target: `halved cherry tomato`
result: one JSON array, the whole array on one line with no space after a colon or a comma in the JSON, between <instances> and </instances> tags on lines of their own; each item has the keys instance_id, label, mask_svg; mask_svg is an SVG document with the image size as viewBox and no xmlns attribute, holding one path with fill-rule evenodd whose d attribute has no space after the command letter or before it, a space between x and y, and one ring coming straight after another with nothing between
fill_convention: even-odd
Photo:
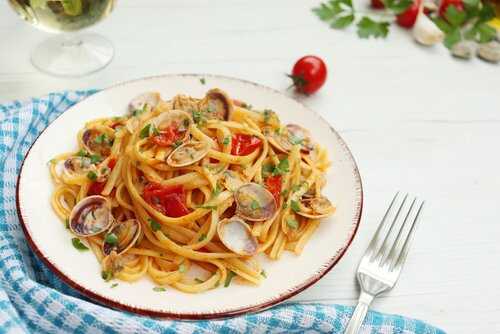
<instances>
[{"instance_id":1,"label":"halved cherry tomato","mask_svg":"<svg viewBox=\"0 0 500 334\"><path fill-rule=\"evenodd\" d=\"M231 153L232 155L243 156L247 155L253 152L262 145L262 140L257 137L252 135L244 134L235 134L232 138L232 142Z\"/></svg>"},{"instance_id":2,"label":"halved cherry tomato","mask_svg":"<svg viewBox=\"0 0 500 334\"><path fill-rule=\"evenodd\" d=\"M459 11L463 11L464 9L463 1L461 0L441 0L439 8L439 16L446 19L445 14L449 6L453 6Z\"/></svg>"},{"instance_id":3,"label":"halved cherry tomato","mask_svg":"<svg viewBox=\"0 0 500 334\"><path fill-rule=\"evenodd\" d=\"M167 128L160 130L158 135L152 137L151 139L153 143L159 146L166 147L171 146L177 140L181 138L183 134L183 133L178 130L178 125L174 123L170 125Z\"/></svg>"},{"instance_id":4,"label":"halved cherry tomato","mask_svg":"<svg viewBox=\"0 0 500 334\"><path fill-rule=\"evenodd\" d=\"M111 158L108 163L108 168L110 168L110 170L113 170L116 164L116 160L115 158Z\"/></svg>"},{"instance_id":5,"label":"halved cherry tomato","mask_svg":"<svg viewBox=\"0 0 500 334\"><path fill-rule=\"evenodd\" d=\"M265 185L266 187L271 193L274 197L277 204L278 206L280 202L280 198L282 183L282 179L280 175L275 175L277 176L270 176L265 179Z\"/></svg>"},{"instance_id":6,"label":"halved cherry tomato","mask_svg":"<svg viewBox=\"0 0 500 334\"><path fill-rule=\"evenodd\" d=\"M402 13L396 16L396 22L401 26L408 29L412 27L415 23L419 12L419 8L421 4L422 0L414 0L412 5L411 5Z\"/></svg>"},{"instance_id":7,"label":"halved cherry tomato","mask_svg":"<svg viewBox=\"0 0 500 334\"><path fill-rule=\"evenodd\" d=\"M385 6L384 3L380 0L371 0L371 4L372 8L378 9L382 9L386 7Z\"/></svg>"},{"instance_id":8,"label":"halved cherry tomato","mask_svg":"<svg viewBox=\"0 0 500 334\"><path fill-rule=\"evenodd\" d=\"M87 193L89 196L96 195L100 195L104 188L106 183L106 181L102 182L99 182L95 181L94 183L93 181L89 188Z\"/></svg>"},{"instance_id":9,"label":"halved cherry tomato","mask_svg":"<svg viewBox=\"0 0 500 334\"><path fill-rule=\"evenodd\" d=\"M312 55L308 55L301 58L295 63L292 72L289 76L293 81L293 84L298 92L308 95L314 93L322 87L326 80L327 74L327 69L325 64L321 58Z\"/></svg>"},{"instance_id":10,"label":"halved cherry tomato","mask_svg":"<svg viewBox=\"0 0 500 334\"><path fill-rule=\"evenodd\" d=\"M144 187L143 197L147 203L148 203L163 214L170 217L180 217L191 213L185 204L185 193L182 185L170 186L166 186L156 183L150 183Z\"/></svg>"}]
</instances>

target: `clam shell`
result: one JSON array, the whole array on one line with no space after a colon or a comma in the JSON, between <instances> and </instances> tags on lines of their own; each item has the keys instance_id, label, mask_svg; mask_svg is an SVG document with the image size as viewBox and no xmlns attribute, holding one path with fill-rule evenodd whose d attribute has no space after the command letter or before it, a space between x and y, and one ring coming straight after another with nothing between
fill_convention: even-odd
<instances>
[{"instance_id":1,"label":"clam shell","mask_svg":"<svg viewBox=\"0 0 500 334\"><path fill-rule=\"evenodd\" d=\"M180 110L171 110L162 113L155 117L151 119L149 123L154 125L160 132L164 129L175 123L179 130L184 131L184 135L180 140L184 143L189 137L189 127L193 122L191 116L187 112Z\"/></svg>"},{"instance_id":2,"label":"clam shell","mask_svg":"<svg viewBox=\"0 0 500 334\"><path fill-rule=\"evenodd\" d=\"M107 142L96 142L97 137L103 134L102 132L96 129L86 129L82 134L82 141L84 149L88 152L92 154L97 154L101 156L108 156L111 152L111 145ZM111 139L108 136L107 139Z\"/></svg>"},{"instance_id":3,"label":"clam shell","mask_svg":"<svg viewBox=\"0 0 500 334\"><path fill-rule=\"evenodd\" d=\"M119 255L124 253L132 247L133 247L139 237L141 233L141 224L135 219L131 219L124 221L115 223L109 230L104 239L102 250L105 255L109 255L113 250ZM109 234L114 234L117 238L117 244L112 244L106 241L106 236L111 235Z\"/></svg>"},{"instance_id":4,"label":"clam shell","mask_svg":"<svg viewBox=\"0 0 500 334\"><path fill-rule=\"evenodd\" d=\"M89 196L78 202L72 210L69 219L69 228L75 235L85 237L96 235L105 231L110 227L114 220L111 211L111 206L109 201L105 197L96 195L94 196Z\"/></svg>"},{"instance_id":5,"label":"clam shell","mask_svg":"<svg viewBox=\"0 0 500 334\"><path fill-rule=\"evenodd\" d=\"M218 236L220 240L228 249L237 254L245 256L250 256L256 254L258 247L258 243L254 235L252 235L250 227L244 222L244 220L237 216L233 216L232 218L221 220L218 225L217 230Z\"/></svg>"},{"instance_id":6,"label":"clam shell","mask_svg":"<svg viewBox=\"0 0 500 334\"><path fill-rule=\"evenodd\" d=\"M217 119L226 120L230 119L232 113L234 109L233 101L229 97L225 92L217 88L207 91L205 98L200 101L199 105L199 109L205 111L205 116L209 119Z\"/></svg>"},{"instance_id":7,"label":"clam shell","mask_svg":"<svg viewBox=\"0 0 500 334\"><path fill-rule=\"evenodd\" d=\"M305 198L300 201L302 205L309 209L308 211L302 211L297 212L297 214L307 218L316 219L324 218L330 216L335 212L335 208L329 200L325 197L317 197L315 198Z\"/></svg>"},{"instance_id":8,"label":"clam shell","mask_svg":"<svg viewBox=\"0 0 500 334\"><path fill-rule=\"evenodd\" d=\"M178 147L168 156L166 160L167 164L173 167L184 167L195 163L199 161L205 157L210 149L210 145L205 142L195 141L191 141L185 143Z\"/></svg>"},{"instance_id":9,"label":"clam shell","mask_svg":"<svg viewBox=\"0 0 500 334\"><path fill-rule=\"evenodd\" d=\"M231 170L227 170L223 172L221 180L222 185L227 189L231 191L235 191L245 183L237 173Z\"/></svg>"},{"instance_id":10,"label":"clam shell","mask_svg":"<svg viewBox=\"0 0 500 334\"><path fill-rule=\"evenodd\" d=\"M84 157L71 157L59 163L57 167L58 173L63 174L69 177L73 177L77 176L84 175L91 171L96 172L96 166L91 163L91 159Z\"/></svg>"},{"instance_id":11,"label":"clam shell","mask_svg":"<svg viewBox=\"0 0 500 334\"><path fill-rule=\"evenodd\" d=\"M161 100L160 95L158 92L146 92L144 93L139 95L132 99L129 104L129 111L131 112L137 110L142 110L146 104L152 108L154 108L160 101Z\"/></svg>"},{"instance_id":12,"label":"clam shell","mask_svg":"<svg viewBox=\"0 0 500 334\"><path fill-rule=\"evenodd\" d=\"M248 221L264 221L270 219L277 212L277 205L273 195L264 187L255 183L248 183L239 187L234 193L234 197L236 204L236 211L239 216Z\"/></svg>"}]
</instances>

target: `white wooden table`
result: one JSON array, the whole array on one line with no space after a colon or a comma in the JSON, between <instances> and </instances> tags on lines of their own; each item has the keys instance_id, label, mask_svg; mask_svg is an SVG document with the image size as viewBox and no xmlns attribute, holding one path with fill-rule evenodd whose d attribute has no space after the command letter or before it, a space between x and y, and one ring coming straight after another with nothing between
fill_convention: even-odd
<instances>
[{"instance_id":1,"label":"white wooden table","mask_svg":"<svg viewBox=\"0 0 500 334\"><path fill-rule=\"evenodd\" d=\"M306 54L316 54L324 58L329 68L329 78L324 88L316 95L302 99L305 103L322 114L340 132L351 148L360 168L364 184L365 200L362 223L357 236L347 254L331 272L317 284L294 298L298 301L315 301L354 304L359 293L353 272L393 193L400 188L420 194L428 203L408 261L397 287L375 301L374 308L380 311L420 318L441 327L451 333L500 333L500 290L498 286L500 271L500 223L498 206L500 198L500 66L486 64L476 59L466 63L451 58L443 46L427 49L417 46L405 31L394 28L387 40L371 41L359 40L353 31L339 32L330 29L309 12L319 1L213 0L120 0L114 13L94 30L107 36L115 44L116 55L111 65L99 73L79 79L54 78L37 72L29 63L29 52L46 34L35 30L17 18L4 0L0 4L0 102L15 99L24 99L63 89L101 87L133 78L164 73L195 72L222 74L252 80L284 91L290 83L283 73L289 72L295 60Z\"/></svg>"}]
</instances>

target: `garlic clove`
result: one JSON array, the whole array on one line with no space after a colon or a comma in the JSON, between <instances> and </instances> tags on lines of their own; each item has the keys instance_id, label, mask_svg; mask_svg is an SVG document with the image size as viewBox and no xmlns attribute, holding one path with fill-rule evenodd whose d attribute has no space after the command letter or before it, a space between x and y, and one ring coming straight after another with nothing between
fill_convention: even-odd
<instances>
[{"instance_id":1,"label":"garlic clove","mask_svg":"<svg viewBox=\"0 0 500 334\"><path fill-rule=\"evenodd\" d=\"M444 38L444 34L431 19L420 10L415 24L412 31L414 37L417 42L423 45L430 46L442 42Z\"/></svg>"}]
</instances>

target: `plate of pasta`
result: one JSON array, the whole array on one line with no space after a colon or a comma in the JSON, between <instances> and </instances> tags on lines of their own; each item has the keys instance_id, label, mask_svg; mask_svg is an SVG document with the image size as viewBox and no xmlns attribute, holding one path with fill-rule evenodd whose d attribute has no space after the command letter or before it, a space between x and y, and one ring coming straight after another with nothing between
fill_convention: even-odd
<instances>
[{"instance_id":1,"label":"plate of pasta","mask_svg":"<svg viewBox=\"0 0 500 334\"><path fill-rule=\"evenodd\" d=\"M178 74L141 79L117 85L94 94L69 109L53 121L35 141L25 158L18 180L17 194L18 214L28 242L37 255L64 281L85 295L105 305L141 314L179 319L198 319L217 318L261 310L286 300L319 280L338 262L349 246L357 230L362 210L362 187L358 169L346 144L327 122L299 102L275 90L239 79L212 75Z\"/></svg>"}]
</instances>

